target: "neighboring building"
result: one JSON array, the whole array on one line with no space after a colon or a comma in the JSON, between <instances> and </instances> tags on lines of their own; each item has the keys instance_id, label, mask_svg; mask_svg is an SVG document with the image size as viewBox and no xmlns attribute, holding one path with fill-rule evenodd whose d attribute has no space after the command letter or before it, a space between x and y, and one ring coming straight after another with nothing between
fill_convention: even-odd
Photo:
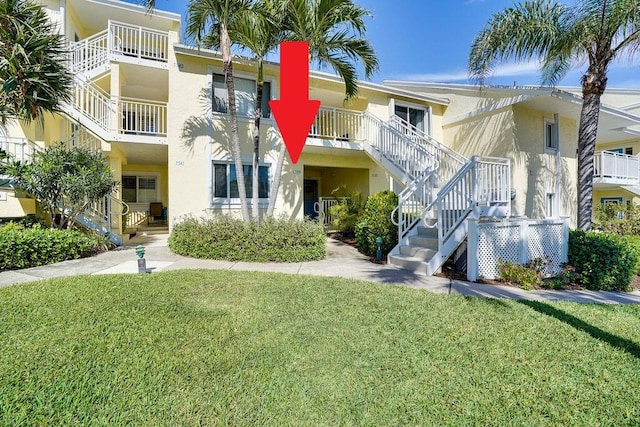
<instances>
[{"instance_id":1,"label":"neighboring building","mask_svg":"<svg viewBox=\"0 0 640 427\"><path fill-rule=\"evenodd\" d=\"M576 221L576 154L577 126L581 103L579 97L566 91L547 88L478 87L407 82L361 83L358 97L344 105L344 86L336 76L319 72L310 72L310 99L321 100L321 107L299 161L295 165L285 160L275 214L298 218L306 216L326 218L327 206L338 202L331 192L343 184L349 192L360 191L364 197L390 188L401 195L399 218L403 247L393 251L392 261L414 269L436 270L466 236L466 217L482 215L524 215L534 218L567 216ZM230 133L221 56L216 52L180 44L180 15L157 10L150 16L143 7L113 0L64 0L43 2L71 44L70 65L76 76L73 102L65 107L65 114L47 117L43 125L12 124L8 137L0 137L0 148L27 161L35 150L62 140L70 146L81 145L103 150L121 186L118 192L86 214L87 222L101 223L103 231L110 230L119 243L148 222L166 218L170 227L186 215L200 215L207 212L237 214L239 206L236 173L229 145ZM627 91L611 95L619 108L603 107L598 137L600 149L624 149L621 154L604 153L595 196L631 198L638 179L638 137L631 133L640 122L640 92ZM261 137L260 168L260 208L266 209L282 141L266 101L279 98L279 64L266 63ZM234 63L244 174L249 176L253 146L251 136L255 89L255 64L247 58L236 58ZM0 191L0 218L17 217L38 211L35 201L8 187ZM635 177L619 177L619 157L629 175L635 162ZM615 157L615 183L607 175L611 156ZM419 227L422 220L435 229Z\"/></svg>"}]
</instances>

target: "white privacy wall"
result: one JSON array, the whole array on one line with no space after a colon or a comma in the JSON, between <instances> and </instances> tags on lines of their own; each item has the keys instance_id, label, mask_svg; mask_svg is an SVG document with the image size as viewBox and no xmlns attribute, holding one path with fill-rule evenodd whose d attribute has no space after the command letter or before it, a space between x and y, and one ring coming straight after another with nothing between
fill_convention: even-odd
<instances>
[{"instance_id":1,"label":"white privacy wall","mask_svg":"<svg viewBox=\"0 0 640 427\"><path fill-rule=\"evenodd\" d=\"M567 262L568 256L568 246L569 218L534 220L526 218L509 218L504 220L494 221L479 221L475 219L468 220L469 228L467 252L467 279L475 282L478 278L495 279L499 277L498 263L505 262L524 264L536 258L549 258L550 262L546 269L546 277L556 276L562 269L562 264Z\"/></svg>"}]
</instances>

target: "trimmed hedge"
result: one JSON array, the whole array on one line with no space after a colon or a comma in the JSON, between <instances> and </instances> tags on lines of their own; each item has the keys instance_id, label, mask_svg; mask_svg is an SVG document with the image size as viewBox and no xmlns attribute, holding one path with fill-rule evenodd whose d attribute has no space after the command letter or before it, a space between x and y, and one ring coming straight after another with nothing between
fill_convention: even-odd
<instances>
[{"instance_id":1,"label":"trimmed hedge","mask_svg":"<svg viewBox=\"0 0 640 427\"><path fill-rule=\"evenodd\" d=\"M585 288L593 290L605 290L626 291L630 290L630 284L637 268L639 254L633 245L617 236L605 233L589 232L578 230L570 230L568 263L576 268L577 277L576 282Z\"/></svg>"},{"instance_id":2,"label":"trimmed hedge","mask_svg":"<svg viewBox=\"0 0 640 427\"><path fill-rule=\"evenodd\" d=\"M236 261L269 262L296 262L323 259L326 255L326 236L323 226L311 220L265 219L258 224L252 223L246 224L241 220L225 215L204 218L188 217L174 227L169 238L169 248L175 253L196 258Z\"/></svg>"},{"instance_id":3,"label":"trimmed hedge","mask_svg":"<svg viewBox=\"0 0 640 427\"><path fill-rule=\"evenodd\" d=\"M370 195L366 203L365 208L360 220L356 225L355 232L356 240L358 244L358 250L366 255L375 256L377 249L377 245L375 241L378 236L383 238L382 250L384 258L397 245L398 239L398 227L394 225L391 219L392 212L398 206L398 197L394 192L387 190Z\"/></svg>"},{"instance_id":4,"label":"trimmed hedge","mask_svg":"<svg viewBox=\"0 0 640 427\"><path fill-rule=\"evenodd\" d=\"M91 255L96 243L94 239L78 231L41 228L37 226L33 228L23 228L20 224L10 224L0 227L0 270L20 269L44 265Z\"/></svg>"}]
</instances>

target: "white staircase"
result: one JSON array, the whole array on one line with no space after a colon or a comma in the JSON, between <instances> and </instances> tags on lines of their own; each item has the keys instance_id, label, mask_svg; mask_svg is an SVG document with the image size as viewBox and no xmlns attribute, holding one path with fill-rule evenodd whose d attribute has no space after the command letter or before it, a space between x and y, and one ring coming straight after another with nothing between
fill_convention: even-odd
<instances>
[{"instance_id":1,"label":"white staircase","mask_svg":"<svg viewBox=\"0 0 640 427\"><path fill-rule=\"evenodd\" d=\"M321 107L311 129L309 137L324 140L333 140L334 146L358 140L369 156L385 168L398 181L404 185L404 189L399 195L399 203L393 214L393 221L398 227L398 244L390 253L388 259L390 263L424 274L433 275L451 255L467 236L467 219L482 216L510 216L510 161L506 159L477 156L468 159L445 146L399 117L393 115L388 121L384 121L368 112L358 112L332 108ZM321 214L327 206L320 204L318 210Z\"/></svg>"}]
</instances>

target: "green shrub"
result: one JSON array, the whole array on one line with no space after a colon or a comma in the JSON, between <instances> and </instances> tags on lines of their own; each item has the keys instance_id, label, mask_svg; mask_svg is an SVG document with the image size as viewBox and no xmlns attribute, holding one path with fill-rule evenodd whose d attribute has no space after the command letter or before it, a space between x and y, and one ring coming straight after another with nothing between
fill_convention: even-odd
<instances>
[{"instance_id":1,"label":"green shrub","mask_svg":"<svg viewBox=\"0 0 640 427\"><path fill-rule=\"evenodd\" d=\"M500 274L500 280L516 285L526 290L530 290L537 286L542 286L541 273L536 267L535 260L526 265L522 265L517 263L503 262L498 262L498 267Z\"/></svg>"},{"instance_id":2,"label":"green shrub","mask_svg":"<svg viewBox=\"0 0 640 427\"><path fill-rule=\"evenodd\" d=\"M329 207L329 214L332 219L331 225L335 229L341 232L350 234L354 232L357 223L360 217L363 208L362 197L361 193L358 191L349 194L345 185L342 185L331 192L333 196L345 201L342 202Z\"/></svg>"},{"instance_id":3,"label":"green shrub","mask_svg":"<svg viewBox=\"0 0 640 427\"><path fill-rule=\"evenodd\" d=\"M174 227L169 238L169 247L174 253L197 258L236 261L269 262L295 262L324 259L326 253L326 236L322 225L310 220L266 219L257 224L253 223L246 224L242 221L225 215L218 215L213 217L198 218L194 217L186 217Z\"/></svg>"},{"instance_id":4,"label":"green shrub","mask_svg":"<svg viewBox=\"0 0 640 427\"><path fill-rule=\"evenodd\" d=\"M639 254L631 244L617 236L605 233L587 232L579 230L571 230L569 237L569 264L576 267L576 283L588 289L597 290L616 290L623 291L630 290L630 285L633 275L637 268Z\"/></svg>"},{"instance_id":5,"label":"green shrub","mask_svg":"<svg viewBox=\"0 0 640 427\"><path fill-rule=\"evenodd\" d=\"M594 213L593 228L609 233L621 235L636 235L640 234L640 208L638 205L631 203L624 204L620 203L608 203L595 206Z\"/></svg>"},{"instance_id":6,"label":"green shrub","mask_svg":"<svg viewBox=\"0 0 640 427\"><path fill-rule=\"evenodd\" d=\"M640 235L622 235L624 236L620 236L620 238L635 249L638 254L640 254ZM634 270L635 274L640 274L640 256L638 256L638 262L637 262Z\"/></svg>"},{"instance_id":7,"label":"green shrub","mask_svg":"<svg viewBox=\"0 0 640 427\"><path fill-rule=\"evenodd\" d=\"M25 228L21 225L14 223L0 228L0 270L19 269L43 265L90 255L95 243L93 239L80 232L71 230L57 230L44 229L37 225L32 228Z\"/></svg>"},{"instance_id":8,"label":"green shrub","mask_svg":"<svg viewBox=\"0 0 640 427\"><path fill-rule=\"evenodd\" d=\"M378 236L382 237L383 241L382 250L384 258L398 243L398 227L392 223L392 214L398 203L398 198L396 194L388 190L371 195L366 202L365 208L360 220L355 227L355 235L359 251L367 255L372 256L376 254L377 246L375 241Z\"/></svg>"}]
</instances>

